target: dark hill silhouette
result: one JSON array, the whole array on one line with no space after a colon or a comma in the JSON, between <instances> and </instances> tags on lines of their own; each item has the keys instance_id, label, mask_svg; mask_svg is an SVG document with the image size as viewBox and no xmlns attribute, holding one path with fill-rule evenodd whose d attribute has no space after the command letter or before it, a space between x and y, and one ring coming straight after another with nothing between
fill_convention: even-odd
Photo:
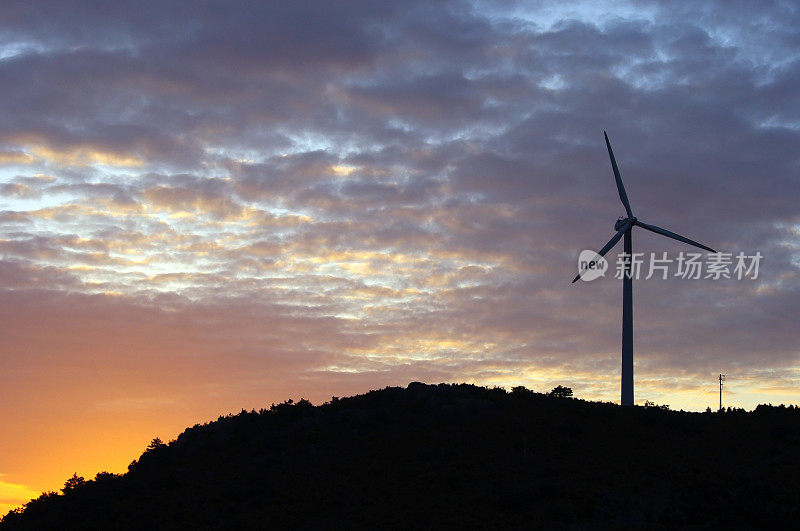
<instances>
[{"instance_id":1,"label":"dark hill silhouette","mask_svg":"<svg viewBox=\"0 0 800 531\"><path fill-rule=\"evenodd\" d=\"M761 406L753 412L697 413L674 412L658 407L623 407L535 393L518 387L512 392L469 385L428 385L413 383L406 388L388 388L315 406L304 400L280 404L259 412L243 412L188 429L168 445L156 439L124 475L100 474L92 481L70 478L62 494L45 495L3 518L1 529L58 529L285 528L534 527L563 528L606 527L794 527L800 516L800 408Z\"/></svg>"}]
</instances>

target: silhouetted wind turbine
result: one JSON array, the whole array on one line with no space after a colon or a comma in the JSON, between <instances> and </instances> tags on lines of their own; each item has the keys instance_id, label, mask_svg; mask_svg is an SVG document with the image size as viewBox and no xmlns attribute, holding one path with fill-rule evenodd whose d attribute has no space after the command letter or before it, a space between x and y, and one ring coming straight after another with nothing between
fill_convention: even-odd
<instances>
[{"instance_id":1,"label":"silhouetted wind turbine","mask_svg":"<svg viewBox=\"0 0 800 531\"><path fill-rule=\"evenodd\" d=\"M639 221L633 214L615 159L608 137L604 130L605 139L620 198L628 216L615 222L614 228L617 232L610 240L597 254L603 257L624 236L624 253L628 256L623 274L623 311L622 344L621 406L634 405L633 366L633 304L632 281L632 241L631 234L634 226L638 226L651 231L711 252L716 252L711 248L665 229ZM583 269L572 282L576 282L587 269Z\"/></svg>"}]
</instances>

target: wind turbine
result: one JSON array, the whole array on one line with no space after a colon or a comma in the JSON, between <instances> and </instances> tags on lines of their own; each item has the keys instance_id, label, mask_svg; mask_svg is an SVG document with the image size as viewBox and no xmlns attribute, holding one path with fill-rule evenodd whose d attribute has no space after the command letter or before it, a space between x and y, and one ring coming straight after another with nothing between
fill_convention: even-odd
<instances>
[{"instance_id":1,"label":"wind turbine","mask_svg":"<svg viewBox=\"0 0 800 531\"><path fill-rule=\"evenodd\" d=\"M711 248L665 229L645 223L637 219L633 214L608 137L604 130L605 139L620 199L625 208L627 217L619 219L614 226L616 233L609 241L597 254L602 257L624 236L624 252L628 257L623 274L623 306L622 329L622 363L621 386L621 405L625 406L634 405L633 364L633 312L632 269L632 239L631 235L633 227L637 226L648 230L711 252L716 252ZM588 269L582 269L572 282L576 282Z\"/></svg>"}]
</instances>

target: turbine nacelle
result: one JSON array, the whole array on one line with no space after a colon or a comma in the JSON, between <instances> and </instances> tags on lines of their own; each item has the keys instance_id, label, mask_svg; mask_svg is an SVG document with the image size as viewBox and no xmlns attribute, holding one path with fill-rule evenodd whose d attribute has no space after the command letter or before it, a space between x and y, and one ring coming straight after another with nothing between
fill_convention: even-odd
<instances>
[{"instance_id":1,"label":"turbine nacelle","mask_svg":"<svg viewBox=\"0 0 800 531\"><path fill-rule=\"evenodd\" d=\"M614 227L615 228L613 229L618 231L627 224L630 219L634 225L635 224L637 219L634 215L633 217L629 218L620 217L615 223Z\"/></svg>"}]
</instances>

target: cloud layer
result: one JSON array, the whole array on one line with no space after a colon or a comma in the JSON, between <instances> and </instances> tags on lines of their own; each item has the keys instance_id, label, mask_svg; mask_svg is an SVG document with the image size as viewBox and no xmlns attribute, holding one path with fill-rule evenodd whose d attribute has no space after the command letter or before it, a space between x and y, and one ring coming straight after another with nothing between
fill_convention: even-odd
<instances>
[{"instance_id":1,"label":"cloud layer","mask_svg":"<svg viewBox=\"0 0 800 531\"><path fill-rule=\"evenodd\" d=\"M715 373L728 371L733 403L748 407L767 401L797 402L800 298L800 103L799 9L790 3L731 4L645 3L601 11L592 3L567 9L558 3L430 1L420 2L219 2L116 3L111 10L81 3L7 2L0 6L0 216L0 274L5 405L0 417L19 430L5 450L24 452L28 440L48 435L31 426L60 418L99 423L100 439L127 417L135 440L106 462L130 458L150 437L223 412L301 394L316 400L415 379L549 388L565 382L580 396L608 400L618 398L620 287L612 278L570 286L580 249L601 247L621 209L601 133L608 130L637 216L725 251L764 254L758 280L648 280L636 284L637 397L700 410L713 402ZM16 465L0 460L0 471L17 478L27 466L29 484L45 485L45 446ZM689 250L641 229L634 235L637 252Z\"/></svg>"}]
</instances>

